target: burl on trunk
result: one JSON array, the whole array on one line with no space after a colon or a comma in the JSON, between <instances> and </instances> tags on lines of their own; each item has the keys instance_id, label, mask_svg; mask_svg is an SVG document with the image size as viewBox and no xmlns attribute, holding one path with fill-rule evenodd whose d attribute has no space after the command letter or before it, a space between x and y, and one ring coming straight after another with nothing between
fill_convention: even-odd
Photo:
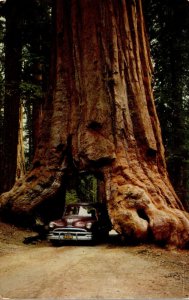
<instances>
[{"instance_id":1,"label":"burl on trunk","mask_svg":"<svg viewBox=\"0 0 189 300\"><path fill-rule=\"evenodd\" d=\"M60 190L64 191L67 174L75 170L101 174L105 187L105 196L110 217L114 228L128 239L139 241L146 241L150 240L180 247L184 247L189 242L189 216L178 199L169 181L166 168L160 128L156 112L151 85L151 64L141 5L141 0L131 1L119 0L121 1L57 0L55 9L56 23L52 71L54 79L49 89L53 93L47 98L38 146L33 163L33 168L23 180L17 182L11 191L1 196L1 209L21 217L34 213L44 202L48 208L57 205L56 196Z\"/></svg>"}]
</instances>

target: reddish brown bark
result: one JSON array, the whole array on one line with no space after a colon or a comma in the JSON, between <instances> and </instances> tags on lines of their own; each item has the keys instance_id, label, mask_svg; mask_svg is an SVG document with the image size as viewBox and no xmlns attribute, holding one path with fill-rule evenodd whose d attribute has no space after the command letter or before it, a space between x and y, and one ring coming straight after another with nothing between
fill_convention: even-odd
<instances>
[{"instance_id":1,"label":"reddish brown bark","mask_svg":"<svg viewBox=\"0 0 189 300\"><path fill-rule=\"evenodd\" d=\"M20 106L19 119L19 123L18 138L17 155L17 163L16 176L16 180L17 180L21 178L25 175L26 171L25 164L24 145L23 136L23 110L22 106Z\"/></svg>"},{"instance_id":2,"label":"reddish brown bark","mask_svg":"<svg viewBox=\"0 0 189 300\"><path fill-rule=\"evenodd\" d=\"M171 245L182 247L189 241L189 217L175 193L168 178L164 157L164 149L162 144L160 128L156 112L151 86L151 65L140 0L136 1L71 1L57 0L56 13L57 21L54 60L54 77L53 96L47 99L46 108L42 125L41 137L35 154L34 167L24 181L17 183L11 192L2 196L1 201L2 207L9 206L13 214L30 213L42 203L54 197L59 189L64 187L66 174L75 170L99 173L104 178L105 188L105 195L110 217L114 228L128 239L140 241L149 239Z\"/></svg>"}]
</instances>

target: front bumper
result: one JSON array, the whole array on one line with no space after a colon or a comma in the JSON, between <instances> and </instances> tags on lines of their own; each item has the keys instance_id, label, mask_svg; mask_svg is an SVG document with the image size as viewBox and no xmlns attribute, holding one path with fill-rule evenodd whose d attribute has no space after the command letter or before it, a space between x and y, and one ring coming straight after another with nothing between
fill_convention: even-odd
<instances>
[{"instance_id":1,"label":"front bumper","mask_svg":"<svg viewBox=\"0 0 189 300\"><path fill-rule=\"evenodd\" d=\"M65 241L72 240L77 241L75 240L82 241L90 241L93 239L93 235L92 232L88 231L85 229L77 228L79 229L73 228L57 228L55 229L50 231L48 235L47 234L47 239L51 241Z\"/></svg>"}]
</instances>

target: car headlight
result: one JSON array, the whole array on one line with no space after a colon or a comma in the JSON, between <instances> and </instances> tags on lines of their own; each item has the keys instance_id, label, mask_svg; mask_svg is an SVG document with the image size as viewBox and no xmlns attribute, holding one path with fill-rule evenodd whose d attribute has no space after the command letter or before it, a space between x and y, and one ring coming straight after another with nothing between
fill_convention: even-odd
<instances>
[{"instance_id":1,"label":"car headlight","mask_svg":"<svg viewBox=\"0 0 189 300\"><path fill-rule=\"evenodd\" d=\"M54 227L55 229L55 225L54 222L50 222L49 224L49 228L53 229Z\"/></svg>"},{"instance_id":2,"label":"car headlight","mask_svg":"<svg viewBox=\"0 0 189 300\"><path fill-rule=\"evenodd\" d=\"M86 225L87 230L88 229L91 229L92 225L91 221L90 223L89 221Z\"/></svg>"}]
</instances>

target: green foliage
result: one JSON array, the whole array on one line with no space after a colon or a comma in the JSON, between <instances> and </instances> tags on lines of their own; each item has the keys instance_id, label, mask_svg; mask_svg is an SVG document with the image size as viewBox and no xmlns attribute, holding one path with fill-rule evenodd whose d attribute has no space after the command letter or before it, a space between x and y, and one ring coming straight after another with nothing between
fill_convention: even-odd
<instances>
[{"instance_id":1,"label":"green foliage","mask_svg":"<svg viewBox=\"0 0 189 300\"><path fill-rule=\"evenodd\" d=\"M42 103L44 95L48 87L49 62L50 60L51 28L51 8L52 4L51 0L19 0L18 3L11 1L1 2L0 7L0 14L2 15L0 18L0 134L3 129L5 85L4 79L5 75L5 41L5 21L7 13L15 15L15 10L19 11L19 15L16 24L19 29L19 34L21 34L22 55L21 60L21 79L19 87L20 101L24 106L24 132L25 148L26 164L29 166L33 156L34 145L33 126L35 120L33 120L33 110L34 106ZM11 95L15 93L15 87L13 82L6 90L6 95L9 91ZM2 142L1 140L2 134L0 136L0 146ZM2 148L1 146L0 153Z\"/></svg>"},{"instance_id":2,"label":"green foliage","mask_svg":"<svg viewBox=\"0 0 189 300\"><path fill-rule=\"evenodd\" d=\"M86 175L82 176L79 177L78 192L79 195L82 200L82 202L96 202L97 200L97 180L95 176L91 174Z\"/></svg>"},{"instance_id":3,"label":"green foliage","mask_svg":"<svg viewBox=\"0 0 189 300\"><path fill-rule=\"evenodd\" d=\"M171 179L177 191L183 200L189 199L189 192L188 188L189 178L188 165L184 162L189 159L189 72L189 19L189 2L186 0L167 0L163 1L157 0L144 0L144 9L150 38L151 50L154 66L154 91L157 109L161 125L163 138L165 147L168 167Z\"/></svg>"},{"instance_id":4,"label":"green foliage","mask_svg":"<svg viewBox=\"0 0 189 300\"><path fill-rule=\"evenodd\" d=\"M96 202L98 201L97 196L97 178L92 174L77 174L77 175L70 177L68 183L66 193L66 204L70 203L85 202L89 203L90 202Z\"/></svg>"},{"instance_id":5,"label":"green foliage","mask_svg":"<svg viewBox=\"0 0 189 300\"><path fill-rule=\"evenodd\" d=\"M29 82L22 82L20 85L21 94L21 98L22 102L24 102L27 106L27 101L31 103L38 100L38 99L41 100L42 96L42 87L37 84L36 84Z\"/></svg>"},{"instance_id":6,"label":"green foliage","mask_svg":"<svg viewBox=\"0 0 189 300\"><path fill-rule=\"evenodd\" d=\"M48 87L49 64L50 60L51 28L51 2L46 0L28 0L24 5L23 9L24 11L25 22L22 31L23 36L22 38L23 42L22 51L22 81L20 86L21 94L21 100L24 105L25 110L25 128L24 126L25 133L24 137L25 141L25 153L27 166L29 167L33 157L34 151L34 141L33 128L35 120L33 120L33 111L34 107L42 103L45 94Z\"/></svg>"},{"instance_id":7,"label":"green foliage","mask_svg":"<svg viewBox=\"0 0 189 300\"><path fill-rule=\"evenodd\" d=\"M75 203L79 202L79 200L76 190L72 189L66 191L65 203L68 204Z\"/></svg>"}]
</instances>

